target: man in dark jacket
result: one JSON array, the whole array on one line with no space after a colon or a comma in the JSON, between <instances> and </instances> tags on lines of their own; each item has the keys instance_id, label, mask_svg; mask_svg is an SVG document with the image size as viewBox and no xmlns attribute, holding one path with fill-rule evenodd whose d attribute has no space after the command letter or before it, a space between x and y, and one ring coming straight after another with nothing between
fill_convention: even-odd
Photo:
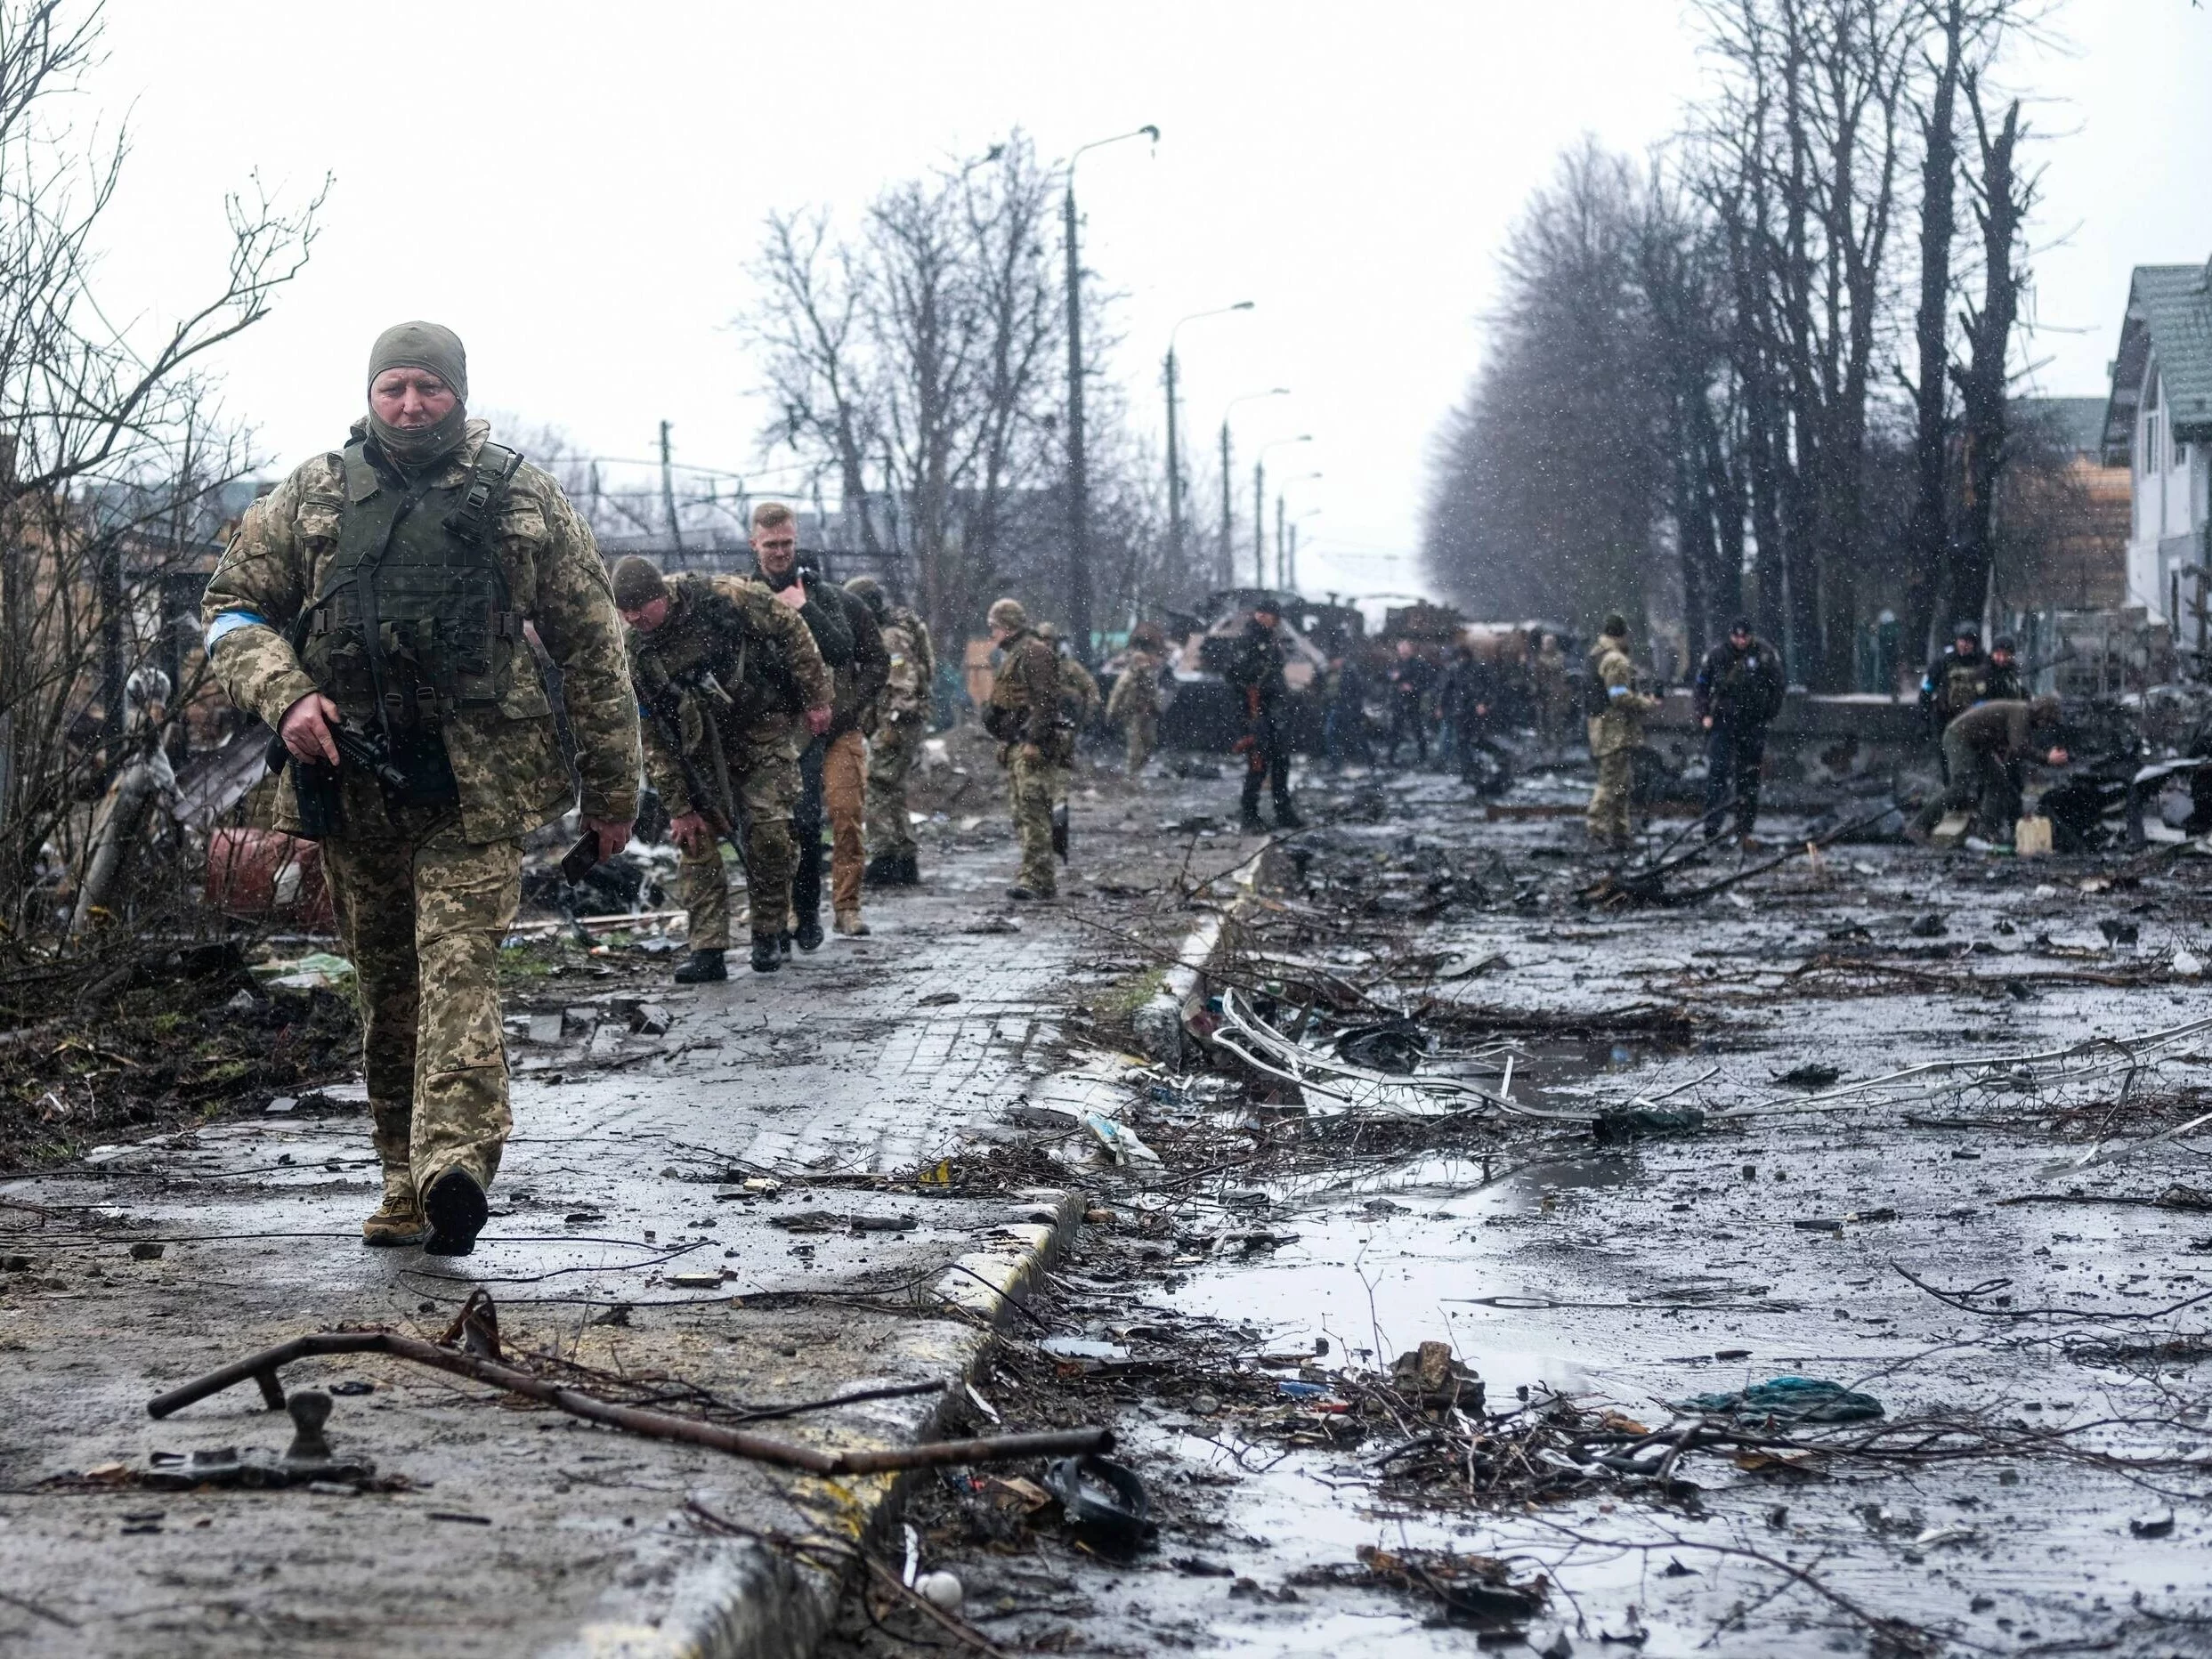
<instances>
[{"instance_id":1,"label":"man in dark jacket","mask_svg":"<svg viewBox=\"0 0 2212 1659\"><path fill-rule=\"evenodd\" d=\"M1506 753L1491 736L1500 720L1503 677L1495 664L1478 659L1471 646L1463 643L1455 648L1438 693L1439 714L1451 730L1454 754L1463 782L1484 782L1486 774L1477 757L1479 750L1491 757L1502 784Z\"/></svg>"},{"instance_id":2,"label":"man in dark jacket","mask_svg":"<svg viewBox=\"0 0 2212 1659\"><path fill-rule=\"evenodd\" d=\"M1425 768L1428 760L1426 717L1428 696L1436 678L1434 666L1417 654L1413 640L1400 639L1396 643L1396 660L1389 671L1390 724L1387 746L1387 763L1396 766L1399 744L1409 737L1414 744L1419 765Z\"/></svg>"},{"instance_id":3,"label":"man in dark jacket","mask_svg":"<svg viewBox=\"0 0 2212 1659\"><path fill-rule=\"evenodd\" d=\"M768 501L754 510L752 539L760 579L805 619L831 671L837 695L829 730L808 743L800 755L801 795L792 817L796 859L791 886L792 938L804 951L818 948L823 937L820 919L822 830L826 803L835 840L832 894L838 927L841 934L865 934L860 906L865 795L865 746L859 729L862 714L881 692L891 667L879 629L865 603L798 562L796 520L788 506Z\"/></svg>"},{"instance_id":4,"label":"man in dark jacket","mask_svg":"<svg viewBox=\"0 0 2212 1659\"><path fill-rule=\"evenodd\" d=\"M1938 743L1940 764L1949 764L1941 759L1941 737L1952 720L1988 695L1989 658L1981 651L1979 625L1962 619L1954 629L1954 643L1929 665L1919 690L1919 704L1928 723L1930 738Z\"/></svg>"},{"instance_id":5,"label":"man in dark jacket","mask_svg":"<svg viewBox=\"0 0 2212 1659\"><path fill-rule=\"evenodd\" d=\"M1732 802L1737 836L1748 846L1753 838L1766 729L1783 704L1784 677L1779 658L1771 646L1755 637L1747 619L1735 619L1725 640L1707 653L1695 680L1695 711L1706 737L1708 773L1703 833L1708 840L1717 838Z\"/></svg>"},{"instance_id":6,"label":"man in dark jacket","mask_svg":"<svg viewBox=\"0 0 2212 1659\"><path fill-rule=\"evenodd\" d=\"M1244 735L1238 745L1246 754L1247 767L1241 798L1241 827L1245 833L1264 833L1266 827L1258 812L1263 782L1270 789L1276 829L1289 830L1301 827L1289 792L1289 693L1279 634L1280 613L1265 603L1255 610L1231 661L1225 677L1238 695L1245 720Z\"/></svg>"}]
</instances>

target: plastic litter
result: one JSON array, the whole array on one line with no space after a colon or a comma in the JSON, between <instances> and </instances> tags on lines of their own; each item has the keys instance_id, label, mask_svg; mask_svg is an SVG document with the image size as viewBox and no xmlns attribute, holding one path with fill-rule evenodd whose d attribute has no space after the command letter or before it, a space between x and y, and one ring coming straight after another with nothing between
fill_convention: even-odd
<instances>
[{"instance_id":1,"label":"plastic litter","mask_svg":"<svg viewBox=\"0 0 2212 1659\"><path fill-rule=\"evenodd\" d=\"M1157 1153L1145 1144L1134 1129L1094 1110L1084 1113L1082 1121L1116 1165L1128 1165L1131 1161L1156 1165L1163 1161Z\"/></svg>"},{"instance_id":2,"label":"plastic litter","mask_svg":"<svg viewBox=\"0 0 2212 1659\"><path fill-rule=\"evenodd\" d=\"M1142 1541L1147 1527L1149 1500L1145 1486L1134 1471L1099 1455L1062 1458L1047 1466L1041 1484L1059 1500L1066 1525L1095 1543L1132 1549Z\"/></svg>"},{"instance_id":3,"label":"plastic litter","mask_svg":"<svg viewBox=\"0 0 2212 1659\"><path fill-rule=\"evenodd\" d=\"M1126 1347L1102 1339L1072 1336L1057 1336L1042 1339L1038 1345L1041 1351L1057 1358L1074 1359L1122 1360L1129 1357L1130 1351Z\"/></svg>"},{"instance_id":4,"label":"plastic litter","mask_svg":"<svg viewBox=\"0 0 2212 1659\"><path fill-rule=\"evenodd\" d=\"M1676 1403L1677 1408L1711 1415L1724 1414L1765 1418L1786 1423L1836 1423L1876 1419L1884 1415L1884 1407L1874 1396L1848 1389L1835 1381L1785 1375L1732 1393L1698 1395Z\"/></svg>"},{"instance_id":5,"label":"plastic litter","mask_svg":"<svg viewBox=\"0 0 2212 1659\"><path fill-rule=\"evenodd\" d=\"M964 1585L954 1574L944 1569L920 1574L913 1582L912 1587L923 1598L940 1609L950 1611L960 1607L964 1598Z\"/></svg>"},{"instance_id":6,"label":"plastic litter","mask_svg":"<svg viewBox=\"0 0 2212 1659\"><path fill-rule=\"evenodd\" d=\"M1392 1074L1412 1075L1430 1046L1427 1036L1412 1020L1396 1019L1349 1028L1338 1037L1333 1048L1338 1057L1349 1063Z\"/></svg>"}]
</instances>

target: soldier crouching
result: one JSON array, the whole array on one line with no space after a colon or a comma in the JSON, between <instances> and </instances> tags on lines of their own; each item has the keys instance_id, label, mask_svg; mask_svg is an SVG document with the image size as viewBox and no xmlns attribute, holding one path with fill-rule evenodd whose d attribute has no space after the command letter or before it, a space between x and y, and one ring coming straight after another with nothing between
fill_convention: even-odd
<instances>
[{"instance_id":1,"label":"soldier crouching","mask_svg":"<svg viewBox=\"0 0 2212 1659\"><path fill-rule=\"evenodd\" d=\"M277 729L288 765L280 787L277 827L319 838L364 1018L364 1061L385 1199L363 1226L365 1242L462 1256L474 1250L510 1125L497 957L518 902L522 836L567 812L580 780L582 819L608 858L628 842L639 765L636 712L608 579L589 532L555 482L466 417L466 359L459 339L440 326L410 322L379 336L369 363L369 411L342 451L314 457L248 509L208 585L204 602L211 667L229 696ZM563 757L552 708L522 631L529 621L558 667L577 749L575 775Z\"/></svg>"},{"instance_id":2,"label":"soldier crouching","mask_svg":"<svg viewBox=\"0 0 2212 1659\"><path fill-rule=\"evenodd\" d=\"M616 603L630 629L631 669L643 714L645 769L671 815L671 835L679 846L691 955L675 975L679 983L724 980L729 934L728 886L720 848L725 838L742 836L754 972L776 971L796 855L791 820L800 788L801 741L827 729L833 699L831 674L805 620L760 583L734 576L684 576L668 582L651 562L633 555L620 562L612 576Z\"/></svg>"}]
</instances>

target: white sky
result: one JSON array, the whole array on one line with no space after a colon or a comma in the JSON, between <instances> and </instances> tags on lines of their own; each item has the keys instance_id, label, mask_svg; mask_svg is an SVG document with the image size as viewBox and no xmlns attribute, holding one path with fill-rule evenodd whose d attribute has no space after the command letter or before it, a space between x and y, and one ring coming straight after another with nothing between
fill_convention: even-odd
<instances>
[{"instance_id":1,"label":"white sky","mask_svg":"<svg viewBox=\"0 0 2212 1659\"><path fill-rule=\"evenodd\" d=\"M1302 586L1366 593L1410 587L1430 436L1478 363L1501 235L1580 132L1634 152L1672 130L1700 73L1676 0L1110 3L531 4L493 8L399 0L336 9L263 0L110 0L108 63L94 82L99 122L130 116L137 147L111 221L106 298L155 318L220 279L223 194L253 172L296 198L336 174L314 261L271 319L222 356L229 401L280 467L336 441L360 407L367 344L386 322L422 315L456 327L470 347L473 402L561 425L595 453L644 456L668 417L680 460L749 471L758 459L753 371L728 323L743 302L749 240L768 210L819 202L850 212L883 184L1024 125L1048 156L1150 121L1164 134L1086 155L1078 178L1089 263L1122 293L1120 378L1156 425L1159 356L1179 316L1249 297L1254 312L1192 324L1180 337L1193 441L1211 441L1227 399L1277 384L1294 393L1236 411L1243 512L1253 443L1309 432L1314 442L1273 453L1270 474L1325 473L1292 487L1292 513L1319 509L1303 529ZM2212 15L2182 0L2072 0L2059 17L2072 50L2018 71L2040 93L2046 187L2038 230L2038 391L2101 394L2132 265L2211 256Z\"/></svg>"}]
</instances>

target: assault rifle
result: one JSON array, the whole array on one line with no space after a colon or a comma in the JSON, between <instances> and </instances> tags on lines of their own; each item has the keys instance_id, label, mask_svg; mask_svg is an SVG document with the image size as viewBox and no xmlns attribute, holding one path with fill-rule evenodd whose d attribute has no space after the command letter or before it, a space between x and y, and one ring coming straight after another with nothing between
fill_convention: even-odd
<instances>
[{"instance_id":1,"label":"assault rifle","mask_svg":"<svg viewBox=\"0 0 2212 1659\"><path fill-rule=\"evenodd\" d=\"M272 733L264 760L269 775L278 775L288 764L295 764L295 793L304 837L320 840L338 833L343 826L343 805L339 782L342 767L351 765L372 776L389 799L404 799L411 783L408 776L393 761L386 745L377 734L354 729L341 719L326 724L341 760L336 767L323 760L295 761L280 733Z\"/></svg>"},{"instance_id":2,"label":"assault rifle","mask_svg":"<svg viewBox=\"0 0 2212 1659\"><path fill-rule=\"evenodd\" d=\"M644 696L640 705L673 757L693 810L701 815L716 838L730 846L749 886L751 875L738 813L718 778L713 785L704 777L682 742L680 719L675 709L676 684L672 677L664 677L659 689ZM718 732L710 710L701 709L709 749L718 749ZM711 674L706 674L699 689L726 702L731 701Z\"/></svg>"}]
</instances>

